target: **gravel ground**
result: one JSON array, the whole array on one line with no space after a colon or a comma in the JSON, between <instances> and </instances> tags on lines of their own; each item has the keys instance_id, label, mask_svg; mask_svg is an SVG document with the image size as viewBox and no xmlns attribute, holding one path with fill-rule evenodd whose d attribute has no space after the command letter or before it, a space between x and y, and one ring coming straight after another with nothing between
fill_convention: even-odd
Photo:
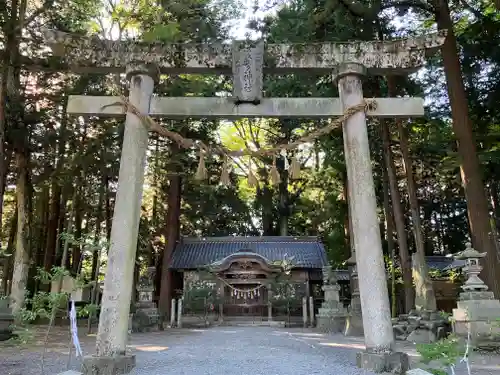
<instances>
[{"instance_id":1,"label":"gravel ground","mask_svg":"<svg viewBox=\"0 0 500 375\"><path fill-rule=\"evenodd\" d=\"M277 375L332 374L353 375L370 374L359 369L354 366L355 350L343 348L330 349L326 346L316 345L307 340L307 336L294 336L287 332L264 327L228 327L207 330L200 335L185 337L163 353L148 352L137 356L137 375L175 374L182 375L209 375L237 373L241 375Z\"/></svg>"},{"instance_id":2,"label":"gravel ground","mask_svg":"<svg viewBox=\"0 0 500 375\"><path fill-rule=\"evenodd\" d=\"M238 375L280 375L327 374L360 375L369 373L356 368L354 364L355 354L358 349L338 347L334 348L318 344L309 340L319 335L300 330L288 331L265 327L221 327L204 330L171 330L146 334L133 335L130 348L136 354L137 366L134 375L216 375L233 373L237 370ZM35 344L25 349L0 347L0 375L42 375L40 363L42 349L40 340ZM54 333L45 353L44 375L52 375L65 370L68 362L68 338L64 331ZM95 337L82 337L82 345L85 353L92 353ZM73 357L70 368L79 369L79 361Z\"/></svg>"},{"instance_id":3,"label":"gravel ground","mask_svg":"<svg viewBox=\"0 0 500 375\"><path fill-rule=\"evenodd\" d=\"M132 335L130 350L136 354L137 366L132 375L212 375L227 374L236 372L240 375L298 375L311 374L367 375L372 373L355 368L355 354L364 348L362 338L347 338L341 335L325 335L305 329L278 329L266 327L220 327L200 330L185 329ZM54 375L67 369L69 335L65 329L58 327L52 333L46 350L44 372L41 371L41 358L43 350L43 332L38 332L37 339L31 346L23 348L0 345L0 375ZM473 360L473 375L500 375L500 356L476 356ZM82 335L81 342L85 354L91 354L94 350L95 336ZM414 363L418 360L414 348L407 344L398 348L409 353ZM78 359L72 358L70 368L78 370L80 366ZM465 374L461 368L457 368L457 374Z\"/></svg>"}]
</instances>

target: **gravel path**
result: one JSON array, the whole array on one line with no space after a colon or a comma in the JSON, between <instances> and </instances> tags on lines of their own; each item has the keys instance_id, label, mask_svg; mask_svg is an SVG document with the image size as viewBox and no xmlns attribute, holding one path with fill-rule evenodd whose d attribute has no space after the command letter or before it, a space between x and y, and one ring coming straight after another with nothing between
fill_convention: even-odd
<instances>
[{"instance_id":1,"label":"gravel path","mask_svg":"<svg viewBox=\"0 0 500 375\"><path fill-rule=\"evenodd\" d=\"M220 327L203 330L171 330L160 332L133 335L130 348L136 354L137 366L132 375L209 375L228 374L236 372L240 375L280 375L327 374L358 375L371 374L355 367L355 353L360 349L327 346L328 342L322 335L300 330L283 330L266 327ZM40 363L42 348L38 345L21 350L17 348L4 349L0 347L0 375L42 375ZM59 344L51 342L45 356L45 375L53 375L66 370L68 354L67 339L57 337ZM82 341L84 353L92 353L94 337L83 337ZM79 361L73 358L70 368L79 369Z\"/></svg>"},{"instance_id":2,"label":"gravel path","mask_svg":"<svg viewBox=\"0 0 500 375\"><path fill-rule=\"evenodd\" d=\"M317 344L314 340L308 340L312 336L294 335L287 332L264 327L228 327L207 330L196 336L184 337L179 340L164 352L144 352L137 356L137 375L175 374L182 375L205 375L228 374L236 372L240 375L275 375L332 374L353 375L370 374L355 367L354 362L356 350L341 348L334 348Z\"/></svg>"},{"instance_id":3,"label":"gravel path","mask_svg":"<svg viewBox=\"0 0 500 375\"><path fill-rule=\"evenodd\" d=\"M364 349L362 338L347 338L341 335L326 335L317 333L307 329L278 329L266 327L219 327L208 329L172 329L161 332L132 335L130 350L136 354L137 366L131 375L219 375L237 373L237 375L302 375L307 374L370 375L373 373L357 369L354 364L356 352ZM43 331L38 332L36 339L28 348L10 347L0 343L0 375L54 375L67 369L69 335L66 328L56 326L53 330L46 350L43 373L41 367L41 360L43 349ZM471 362L473 375L500 375L500 356L474 355ZM80 339L85 354L92 354L94 350L95 336L87 336L82 334ZM413 345L399 343L399 349L407 352L415 365L418 359ZM70 368L77 370L81 369L79 359L72 358ZM457 374L467 374L463 364L457 367ZM80 334L86 330L81 327Z\"/></svg>"}]
</instances>

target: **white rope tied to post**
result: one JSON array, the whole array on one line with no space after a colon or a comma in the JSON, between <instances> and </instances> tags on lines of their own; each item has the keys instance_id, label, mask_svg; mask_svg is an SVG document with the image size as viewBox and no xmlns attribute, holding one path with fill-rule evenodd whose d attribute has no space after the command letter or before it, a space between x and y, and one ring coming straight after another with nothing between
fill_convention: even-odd
<instances>
[{"instance_id":1,"label":"white rope tied to post","mask_svg":"<svg viewBox=\"0 0 500 375\"><path fill-rule=\"evenodd\" d=\"M469 355L471 336L471 325L472 324L468 323L468 328L466 345L466 349L464 354L461 360L460 359L460 363L465 363L467 368L468 375L471 375L471 371L469 359Z\"/></svg>"},{"instance_id":2,"label":"white rope tied to post","mask_svg":"<svg viewBox=\"0 0 500 375\"><path fill-rule=\"evenodd\" d=\"M69 317L70 315L70 327L73 344L75 347L76 356L79 357L83 357L83 353L81 347L78 336L77 319L76 309L74 300L71 300L71 307Z\"/></svg>"}]
</instances>

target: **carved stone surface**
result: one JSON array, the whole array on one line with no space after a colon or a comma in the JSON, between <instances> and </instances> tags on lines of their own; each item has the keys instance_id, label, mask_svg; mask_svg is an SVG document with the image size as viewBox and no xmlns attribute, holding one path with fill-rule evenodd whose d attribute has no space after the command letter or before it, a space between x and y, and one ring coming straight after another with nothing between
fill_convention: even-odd
<instances>
[{"instance_id":1,"label":"carved stone surface","mask_svg":"<svg viewBox=\"0 0 500 375\"><path fill-rule=\"evenodd\" d=\"M338 286L337 283L337 279L335 273L330 265L329 265L322 267L323 281L324 286L329 285L333 285ZM326 297L325 295L325 299L326 301Z\"/></svg>"},{"instance_id":2,"label":"carved stone surface","mask_svg":"<svg viewBox=\"0 0 500 375\"><path fill-rule=\"evenodd\" d=\"M416 310L412 310L409 314L402 314L397 319L393 319L393 329L394 335L397 340L405 340L414 343L431 343L446 337L451 331L451 326L447 318L445 318L437 311L434 291L425 262L416 254L412 254L412 264L413 278L415 281L415 291L416 289L415 304Z\"/></svg>"},{"instance_id":3,"label":"carved stone surface","mask_svg":"<svg viewBox=\"0 0 500 375\"><path fill-rule=\"evenodd\" d=\"M233 42L233 94L233 98L236 103L246 103L259 104L262 98L263 80L263 64L264 46L263 42L254 43L238 42Z\"/></svg>"},{"instance_id":4,"label":"carved stone surface","mask_svg":"<svg viewBox=\"0 0 500 375\"><path fill-rule=\"evenodd\" d=\"M448 320L436 311L420 310L413 310L408 314L402 314L397 318L393 319L393 327L394 335L397 340L405 340L414 343L430 343L446 337L451 331L451 326Z\"/></svg>"},{"instance_id":5,"label":"carved stone surface","mask_svg":"<svg viewBox=\"0 0 500 375\"><path fill-rule=\"evenodd\" d=\"M138 62L157 65L160 72L169 74L176 73L199 73L230 72L232 67L231 44L198 45L186 44L170 45L158 42L150 43L135 41L118 41L102 40L96 37L84 37L51 30L44 30L44 38L52 47L54 54L61 57L69 69L76 73L101 72L99 73L123 72L130 63ZM369 42L298 44L268 44L264 56L264 70L268 72L291 72L304 69L330 71L337 66L346 62L358 63L366 66L370 73L379 74L392 74L413 72L423 65L426 54L431 53L443 44L446 34L443 30L437 33L404 39L381 42L377 41Z\"/></svg>"},{"instance_id":6,"label":"carved stone surface","mask_svg":"<svg viewBox=\"0 0 500 375\"><path fill-rule=\"evenodd\" d=\"M133 316L132 323L132 332L143 332L150 331L156 328L159 320L159 313L155 303L153 301L155 267L150 267L141 276L137 285L138 299L136 303L136 307L137 309Z\"/></svg>"},{"instance_id":7,"label":"carved stone surface","mask_svg":"<svg viewBox=\"0 0 500 375\"><path fill-rule=\"evenodd\" d=\"M347 264L351 265L351 280L352 286L351 301L347 318L344 331L344 335L349 336L363 336L364 332L363 325L361 303L359 289L359 285L358 274L356 264L356 255L353 249L351 257L347 260Z\"/></svg>"},{"instance_id":8,"label":"carved stone surface","mask_svg":"<svg viewBox=\"0 0 500 375\"><path fill-rule=\"evenodd\" d=\"M328 265L323 267L323 282L324 300L321 307L319 308L317 317L316 318L316 325L319 330L329 332L342 332L344 329L347 313L341 302L339 293L340 289L332 267Z\"/></svg>"},{"instance_id":9,"label":"carved stone surface","mask_svg":"<svg viewBox=\"0 0 500 375\"><path fill-rule=\"evenodd\" d=\"M466 249L455 256L456 260L465 260L465 266L463 269L466 275L467 279L462 287L465 292L474 292L487 291L488 287L484 283L479 277L480 272L483 268L480 264L480 259L485 257L487 253L480 253L472 248L471 242L466 244Z\"/></svg>"},{"instance_id":10,"label":"carved stone surface","mask_svg":"<svg viewBox=\"0 0 500 375\"><path fill-rule=\"evenodd\" d=\"M134 313L132 321L132 332L148 332L156 329L159 321L159 315L158 310L156 307L148 309L143 308L139 309Z\"/></svg>"}]
</instances>

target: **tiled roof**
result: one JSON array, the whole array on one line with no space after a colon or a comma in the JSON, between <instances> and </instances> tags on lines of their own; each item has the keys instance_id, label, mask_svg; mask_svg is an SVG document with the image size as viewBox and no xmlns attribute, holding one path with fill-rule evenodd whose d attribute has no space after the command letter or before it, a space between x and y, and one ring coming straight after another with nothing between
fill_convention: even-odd
<instances>
[{"instance_id":1,"label":"tiled roof","mask_svg":"<svg viewBox=\"0 0 500 375\"><path fill-rule=\"evenodd\" d=\"M437 255L432 256L426 256L426 262L429 269L433 269L441 271L451 270L450 269L463 267L465 265L465 261L461 260L456 260L452 257L443 256Z\"/></svg>"},{"instance_id":2,"label":"tiled roof","mask_svg":"<svg viewBox=\"0 0 500 375\"><path fill-rule=\"evenodd\" d=\"M461 260L456 260L452 257L445 256L441 255L434 255L432 256L425 256L426 261L428 269L431 270L446 271L457 268L461 268L465 265L465 261ZM400 263L399 258L396 262L396 266L400 267Z\"/></svg>"},{"instance_id":3,"label":"tiled roof","mask_svg":"<svg viewBox=\"0 0 500 375\"><path fill-rule=\"evenodd\" d=\"M327 262L326 253L323 245L317 237L286 237L224 237L200 238L184 238L180 240L175 249L173 254L170 269L194 269L211 264L239 251L245 250L259 254L271 261L277 261L293 257L293 261L297 268L322 268Z\"/></svg>"}]
</instances>

